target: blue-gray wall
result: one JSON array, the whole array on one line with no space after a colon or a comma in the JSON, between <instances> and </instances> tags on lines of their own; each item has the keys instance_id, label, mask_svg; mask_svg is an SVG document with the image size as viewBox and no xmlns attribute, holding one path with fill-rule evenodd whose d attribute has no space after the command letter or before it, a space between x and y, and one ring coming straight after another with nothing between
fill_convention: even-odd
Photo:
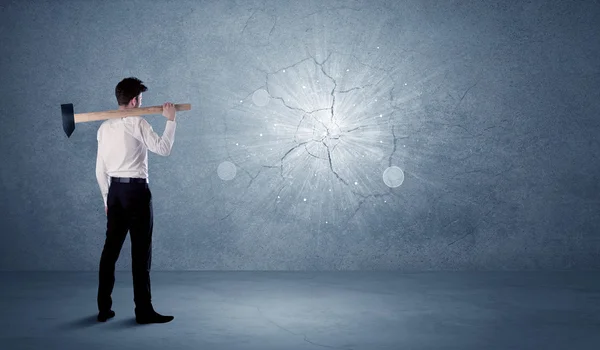
<instances>
[{"instance_id":1,"label":"blue-gray wall","mask_svg":"<svg viewBox=\"0 0 600 350\"><path fill-rule=\"evenodd\" d=\"M13 1L2 1L0 16L1 203L0 270L96 270L107 224L95 175L96 131L101 122L79 123L70 139L62 131L60 103L74 103L76 113L116 109L114 87L123 77L136 76L149 85L143 101L146 107L168 101L192 104L192 111L179 113L174 149L169 158L150 154L150 178L155 214L153 270L218 269L596 269L600 267L600 133L600 13L598 3L589 1L145 1ZM130 243L127 239L117 268L130 267ZM165 117L146 116L157 132L163 133Z\"/></svg>"}]
</instances>

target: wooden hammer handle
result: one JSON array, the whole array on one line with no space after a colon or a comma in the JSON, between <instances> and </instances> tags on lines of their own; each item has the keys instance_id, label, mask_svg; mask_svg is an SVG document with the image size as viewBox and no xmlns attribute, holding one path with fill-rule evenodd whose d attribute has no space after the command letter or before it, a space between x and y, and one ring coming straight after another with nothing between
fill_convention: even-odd
<instances>
[{"instance_id":1,"label":"wooden hammer handle","mask_svg":"<svg viewBox=\"0 0 600 350\"><path fill-rule=\"evenodd\" d=\"M82 113L76 114L74 115L75 123L103 120L109 119L120 118L131 116L149 115L156 114L162 114L163 110L163 106L161 104L160 106L142 107L138 108L134 108L123 110L113 110L100 112ZM176 111L186 111L191 110L191 104L174 104Z\"/></svg>"}]
</instances>

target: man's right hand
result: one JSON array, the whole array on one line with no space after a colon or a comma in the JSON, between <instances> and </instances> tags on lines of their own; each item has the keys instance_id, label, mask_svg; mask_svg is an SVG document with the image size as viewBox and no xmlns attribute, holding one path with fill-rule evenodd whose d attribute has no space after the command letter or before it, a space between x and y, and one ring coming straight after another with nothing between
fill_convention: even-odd
<instances>
[{"instance_id":1,"label":"man's right hand","mask_svg":"<svg viewBox=\"0 0 600 350\"><path fill-rule=\"evenodd\" d=\"M166 117L168 120L175 121L176 115L176 110L173 103L167 102L163 104L163 111L162 115Z\"/></svg>"}]
</instances>

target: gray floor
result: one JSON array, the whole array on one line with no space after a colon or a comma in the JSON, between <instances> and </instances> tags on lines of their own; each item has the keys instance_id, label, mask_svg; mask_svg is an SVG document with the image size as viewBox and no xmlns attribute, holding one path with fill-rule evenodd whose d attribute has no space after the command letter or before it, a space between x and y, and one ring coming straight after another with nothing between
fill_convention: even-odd
<instances>
[{"instance_id":1,"label":"gray floor","mask_svg":"<svg viewBox=\"0 0 600 350\"><path fill-rule=\"evenodd\" d=\"M170 324L138 326L134 323L131 276L130 272L118 272L114 296L115 318L104 324L95 322L96 273L15 273L1 272L0 277L0 349L317 349L321 348L346 349L600 349L600 272L594 272L515 272L461 273L447 272L433 273L343 272L318 273L272 272L152 272L153 298L157 311L176 316Z\"/></svg>"}]
</instances>

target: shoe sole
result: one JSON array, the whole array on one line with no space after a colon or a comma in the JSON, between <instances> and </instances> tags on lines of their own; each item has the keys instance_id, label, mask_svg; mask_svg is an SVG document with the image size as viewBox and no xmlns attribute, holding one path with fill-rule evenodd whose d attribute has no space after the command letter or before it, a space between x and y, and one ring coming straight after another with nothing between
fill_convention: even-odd
<instances>
[{"instance_id":1,"label":"shoe sole","mask_svg":"<svg viewBox=\"0 0 600 350\"><path fill-rule=\"evenodd\" d=\"M162 321L141 321L136 319L136 322L139 324L162 324L170 322L174 320L174 318L171 319Z\"/></svg>"}]
</instances>

